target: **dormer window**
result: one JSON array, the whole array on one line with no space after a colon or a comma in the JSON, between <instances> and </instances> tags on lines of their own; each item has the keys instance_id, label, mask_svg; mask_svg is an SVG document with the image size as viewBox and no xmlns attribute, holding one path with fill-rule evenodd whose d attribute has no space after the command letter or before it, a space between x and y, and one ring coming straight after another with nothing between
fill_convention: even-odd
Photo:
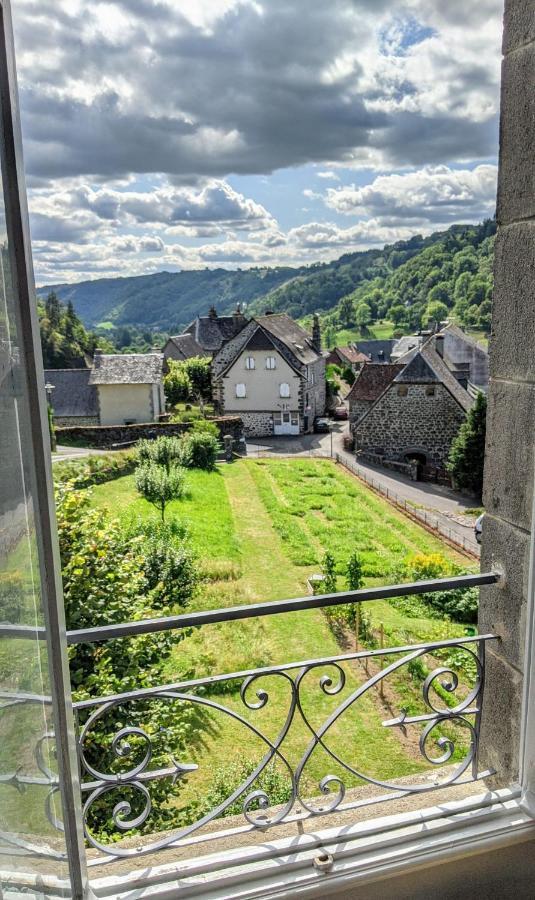
<instances>
[{"instance_id":1,"label":"dormer window","mask_svg":"<svg viewBox=\"0 0 535 900\"><path fill-rule=\"evenodd\" d=\"M268 356L266 359L266 369L270 370L274 370L276 367L276 358L272 356Z\"/></svg>"},{"instance_id":2,"label":"dormer window","mask_svg":"<svg viewBox=\"0 0 535 900\"><path fill-rule=\"evenodd\" d=\"M237 384L236 385L236 397L239 398L244 398L247 396L246 389L246 385L243 383L239 383Z\"/></svg>"},{"instance_id":3,"label":"dormer window","mask_svg":"<svg viewBox=\"0 0 535 900\"><path fill-rule=\"evenodd\" d=\"M290 385L287 383L281 383L280 386L280 397L283 398L289 398L290 396Z\"/></svg>"},{"instance_id":4,"label":"dormer window","mask_svg":"<svg viewBox=\"0 0 535 900\"><path fill-rule=\"evenodd\" d=\"M255 361L254 357L250 356L249 356L245 358L245 368L248 370L254 370L255 368Z\"/></svg>"}]
</instances>

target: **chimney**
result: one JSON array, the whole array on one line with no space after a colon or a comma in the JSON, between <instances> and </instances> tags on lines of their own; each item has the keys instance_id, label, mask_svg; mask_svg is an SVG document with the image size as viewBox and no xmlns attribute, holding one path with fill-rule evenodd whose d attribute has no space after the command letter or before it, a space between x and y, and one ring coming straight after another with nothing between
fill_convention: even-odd
<instances>
[{"instance_id":1,"label":"chimney","mask_svg":"<svg viewBox=\"0 0 535 900\"><path fill-rule=\"evenodd\" d=\"M440 357L444 358L444 335L438 333L435 337L435 347L436 351Z\"/></svg>"},{"instance_id":2,"label":"chimney","mask_svg":"<svg viewBox=\"0 0 535 900\"><path fill-rule=\"evenodd\" d=\"M239 326L243 321L245 317L241 309L240 303L237 303L236 308L233 314L233 319L236 326Z\"/></svg>"},{"instance_id":3,"label":"chimney","mask_svg":"<svg viewBox=\"0 0 535 900\"><path fill-rule=\"evenodd\" d=\"M318 353L321 352L321 331L319 319L318 315L314 313L313 319L312 342L314 346Z\"/></svg>"}]
</instances>

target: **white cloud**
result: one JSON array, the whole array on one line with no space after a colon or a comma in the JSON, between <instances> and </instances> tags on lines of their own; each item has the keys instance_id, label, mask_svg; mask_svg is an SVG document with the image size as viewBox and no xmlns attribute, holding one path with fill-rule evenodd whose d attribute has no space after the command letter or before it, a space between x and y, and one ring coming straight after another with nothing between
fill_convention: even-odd
<instances>
[{"instance_id":1,"label":"white cloud","mask_svg":"<svg viewBox=\"0 0 535 900\"><path fill-rule=\"evenodd\" d=\"M341 214L378 216L392 222L430 222L443 224L455 221L476 220L493 215L495 207L497 167L493 165L480 165L471 170L457 170L444 166L428 167L409 173L383 175L376 178L371 184L361 187L354 186L328 189L325 199L326 205Z\"/></svg>"}]
</instances>

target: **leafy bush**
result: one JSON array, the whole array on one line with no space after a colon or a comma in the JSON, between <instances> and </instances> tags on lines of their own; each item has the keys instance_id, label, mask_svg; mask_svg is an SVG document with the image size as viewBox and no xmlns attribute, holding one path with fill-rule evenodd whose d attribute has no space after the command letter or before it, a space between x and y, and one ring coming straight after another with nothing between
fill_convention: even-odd
<instances>
[{"instance_id":1,"label":"leafy bush","mask_svg":"<svg viewBox=\"0 0 535 900\"><path fill-rule=\"evenodd\" d=\"M196 428L184 435L181 441L180 460L182 466L186 468L198 468L210 471L214 469L220 447L219 440L209 431Z\"/></svg>"},{"instance_id":2,"label":"leafy bush","mask_svg":"<svg viewBox=\"0 0 535 900\"><path fill-rule=\"evenodd\" d=\"M164 467L168 471L173 464L180 462L182 450L181 449L181 438L174 436L164 435L152 440L140 440L137 444L138 461L143 464L148 464L152 463Z\"/></svg>"},{"instance_id":3,"label":"leafy bush","mask_svg":"<svg viewBox=\"0 0 535 900\"><path fill-rule=\"evenodd\" d=\"M190 807L188 818L193 816L197 819L202 817L227 800L232 794L253 772L257 765L255 761L246 759L220 767L215 772L212 788ZM251 786L222 813L224 817L242 814L244 799L254 791L264 791L268 797L271 806L288 803L292 795L292 788L289 776L276 768L273 764L269 764ZM251 811L260 809L259 801L255 801L250 807Z\"/></svg>"},{"instance_id":4,"label":"leafy bush","mask_svg":"<svg viewBox=\"0 0 535 900\"><path fill-rule=\"evenodd\" d=\"M167 361L168 371L163 380L165 397L170 406L189 400L192 394L192 386L190 378L181 361L169 360Z\"/></svg>"},{"instance_id":5,"label":"leafy bush","mask_svg":"<svg viewBox=\"0 0 535 900\"><path fill-rule=\"evenodd\" d=\"M176 614L188 607L196 582L193 560L180 531L169 526L145 525L137 533L134 527L126 534L118 522L91 508L89 491L76 491L72 485L60 485L57 494L57 513L67 627L73 629L108 625L166 614ZM125 725L140 728L151 738L153 747L151 768L168 767L172 756L176 758L196 744L204 725L204 715L191 704L176 704L160 699L126 703L106 711L91 727L84 745L89 763L101 772L117 773L130 768L143 758L146 748L144 739L132 737L129 756L123 759L113 752L112 742L117 731ZM68 649L74 700L105 696L160 684L164 681L163 669L174 648L189 632L183 629L158 634L91 644L79 644ZM118 799L129 799L132 804L132 819L140 810L139 792L121 788L104 795L93 805L89 820L90 831L102 838L119 836L111 814ZM177 812L167 801L179 792L180 786L163 779L151 783L153 809L142 830L150 832L176 823ZM82 726L90 713L81 713Z\"/></svg>"},{"instance_id":6,"label":"leafy bush","mask_svg":"<svg viewBox=\"0 0 535 900\"><path fill-rule=\"evenodd\" d=\"M170 501L181 499L185 491L185 477L182 468L173 465L168 470L162 466L150 463L140 463L135 473L135 482L138 492L160 512L163 522L165 518L165 509Z\"/></svg>"},{"instance_id":7,"label":"leafy bush","mask_svg":"<svg viewBox=\"0 0 535 900\"><path fill-rule=\"evenodd\" d=\"M448 591L439 591L421 595L421 601L441 615L449 617L455 621L465 624L473 624L477 622L479 590L475 588L462 588ZM429 580L454 575L462 574L462 569L447 560L440 554L416 554L407 558L400 576L402 581L411 580ZM415 602L411 597L411 603Z\"/></svg>"},{"instance_id":8,"label":"leafy bush","mask_svg":"<svg viewBox=\"0 0 535 900\"><path fill-rule=\"evenodd\" d=\"M93 455L83 459L60 462L54 465L54 475L56 482L69 482L78 488L82 488L106 482L132 473L136 467L137 457L135 451L122 451L107 455Z\"/></svg>"}]
</instances>

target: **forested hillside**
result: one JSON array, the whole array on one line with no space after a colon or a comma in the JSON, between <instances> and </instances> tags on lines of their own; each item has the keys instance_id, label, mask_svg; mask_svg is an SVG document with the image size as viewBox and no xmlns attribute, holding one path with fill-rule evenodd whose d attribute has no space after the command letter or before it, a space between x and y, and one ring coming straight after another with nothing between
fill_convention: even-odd
<instances>
[{"instance_id":1,"label":"forested hillside","mask_svg":"<svg viewBox=\"0 0 535 900\"><path fill-rule=\"evenodd\" d=\"M487 330L489 326L492 292L492 268L495 221L489 220L479 225L457 225L424 238L420 235L383 248L347 254L335 261L295 269L284 267L230 271L209 269L159 274L128 278L106 279L53 287L61 301L71 303L85 325L116 338L128 326L135 335L131 344L137 343L142 332L144 341L149 340L152 332L171 333L181 331L197 314L205 314L213 304L221 314L231 312L237 301L245 305L251 315L270 309L301 319L315 312L321 312L325 327L332 329L356 326L365 327L376 319L390 319L399 330L418 328L429 320L454 315L463 324ZM128 346L128 335L117 342L124 347ZM42 288L40 294L47 294L51 288Z\"/></svg>"},{"instance_id":2,"label":"forested hillside","mask_svg":"<svg viewBox=\"0 0 535 900\"><path fill-rule=\"evenodd\" d=\"M197 314L206 314L213 303L221 313L231 312L237 302L248 303L275 288L300 271L285 267L230 271L219 269L190 270L177 273L164 272L143 276L87 281L76 284L53 285L40 288L38 292L43 297L53 290L62 302L72 302L77 313L87 327L108 326L134 326L172 333L180 332Z\"/></svg>"},{"instance_id":3,"label":"forested hillside","mask_svg":"<svg viewBox=\"0 0 535 900\"><path fill-rule=\"evenodd\" d=\"M51 292L44 301L38 303L38 315L39 319L44 368L48 369L71 368L85 367L94 351L95 347L102 343L96 335L87 331L77 316L71 303L66 305L61 304L55 293Z\"/></svg>"},{"instance_id":4,"label":"forested hillside","mask_svg":"<svg viewBox=\"0 0 535 900\"><path fill-rule=\"evenodd\" d=\"M456 226L425 238L418 236L375 251L343 257L334 263L296 278L253 304L253 310L285 311L298 319L314 312L325 312L324 326L331 328L365 326L378 319L389 319L401 330L418 328L431 319L442 319L451 313L462 323L487 330L489 326L492 294L492 271L495 222L491 220L476 226Z\"/></svg>"}]
</instances>

